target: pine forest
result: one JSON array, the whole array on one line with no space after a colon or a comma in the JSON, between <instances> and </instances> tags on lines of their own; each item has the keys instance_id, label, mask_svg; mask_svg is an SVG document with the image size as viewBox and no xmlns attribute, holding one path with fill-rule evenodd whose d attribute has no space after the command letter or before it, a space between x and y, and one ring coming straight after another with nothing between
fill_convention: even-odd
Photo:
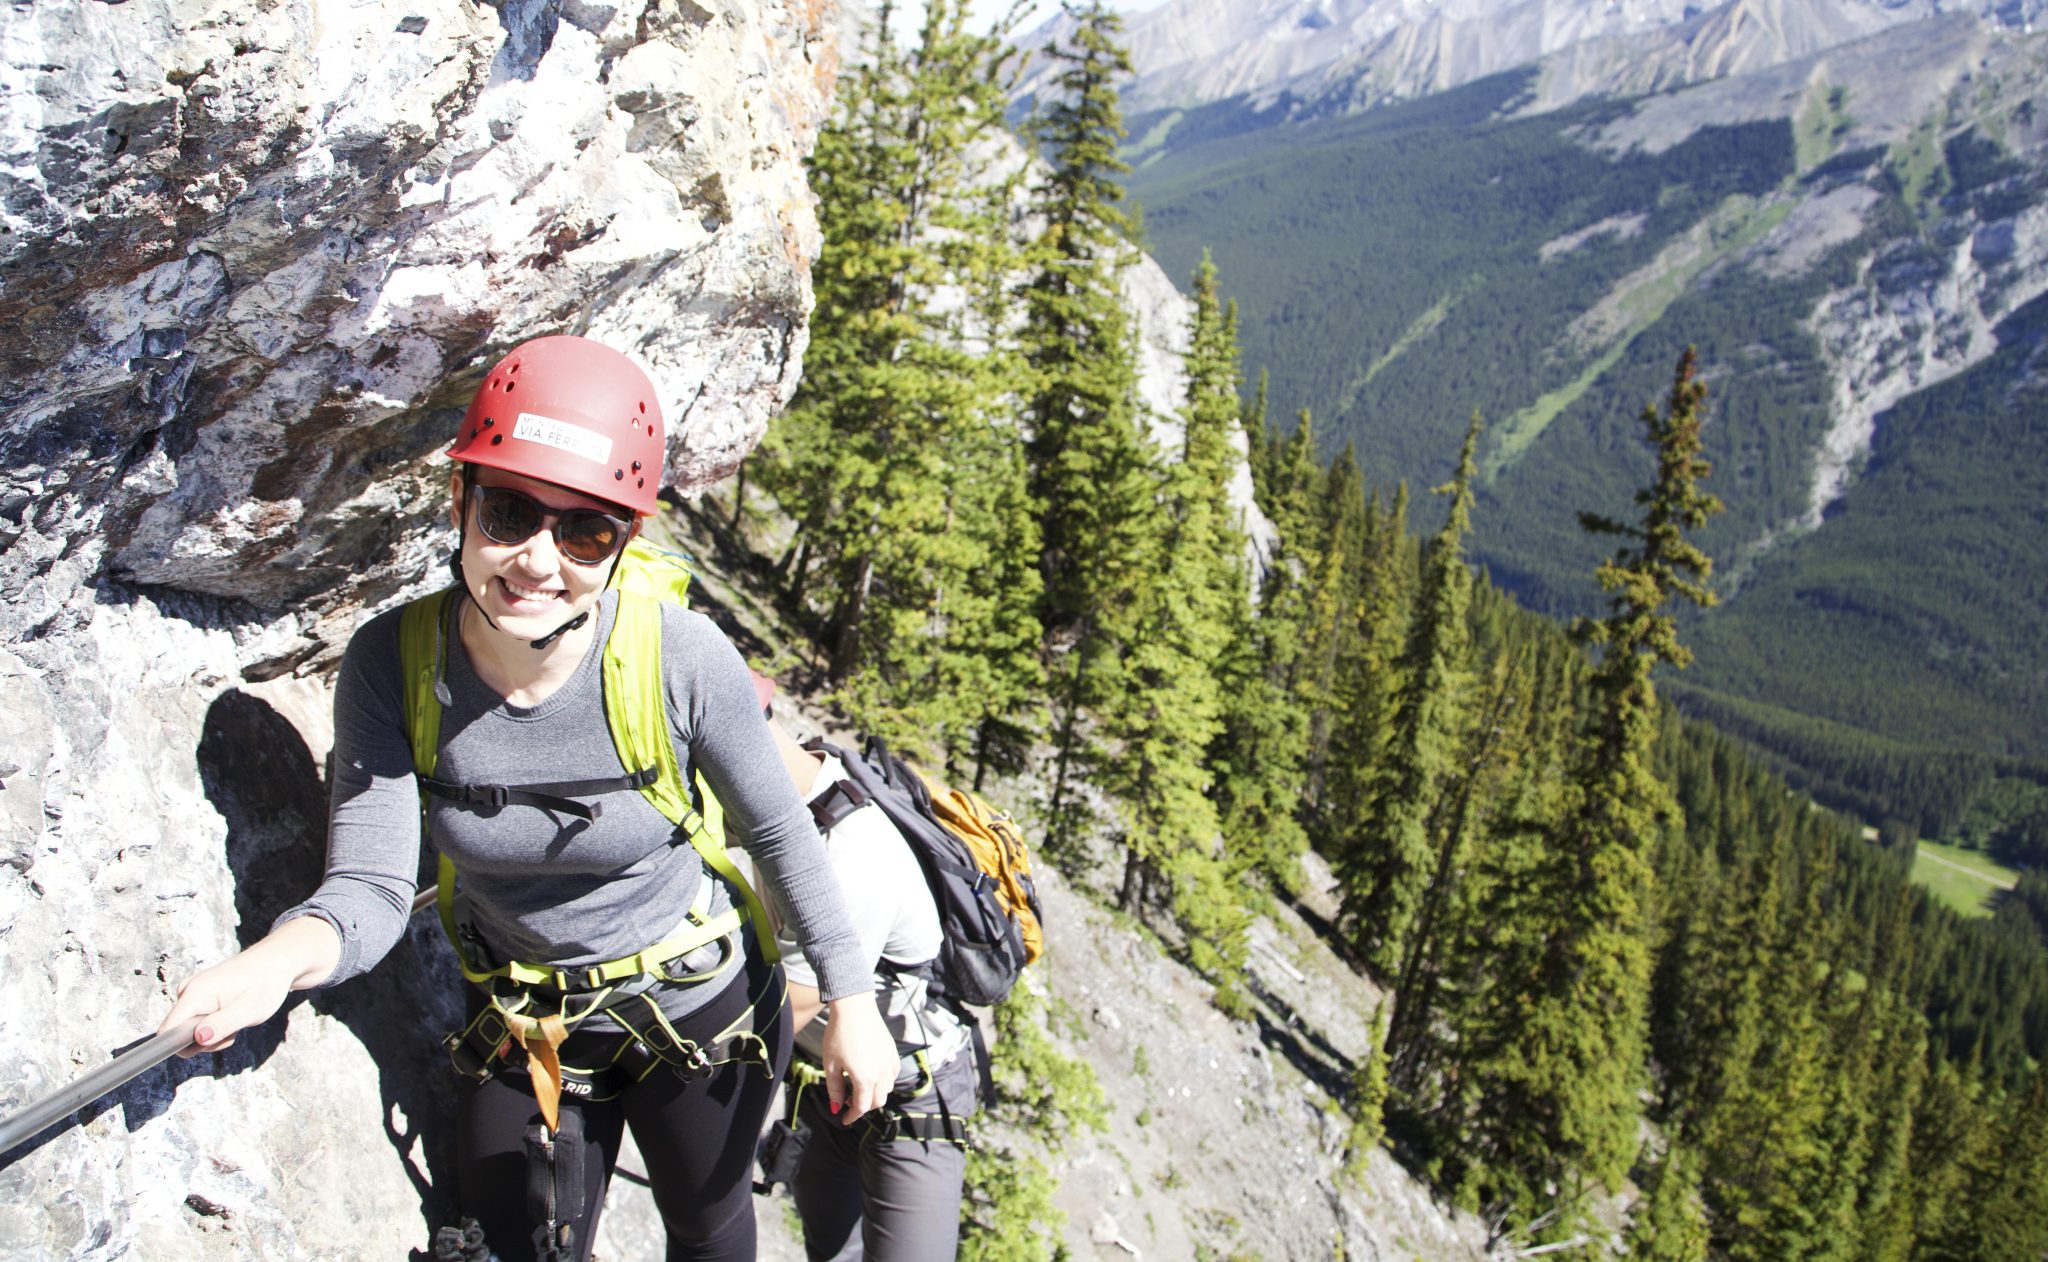
<instances>
[{"instance_id":1,"label":"pine forest","mask_svg":"<svg viewBox=\"0 0 2048 1262\"><path fill-rule=\"evenodd\" d=\"M791 524L776 581L835 706L856 726L1027 812L1047 865L1103 870L1100 891L1214 983L1219 1008L1240 1007L1249 917L1299 892L1303 856L1316 852L1341 881L1342 911L1327 931L1389 997L1346 1104L1356 1154L1377 1146L1527 1254L1685 1259L2034 1259L2048 1253L2048 894L2033 873L1992 917L1962 917L1909 880L1907 848L1868 837L1865 798L1898 815L1900 751L1813 737L1836 763L1786 757L1797 730L1726 703L1703 719L1678 714L1695 608L1714 602L1709 524L1720 511L1711 428L1713 367L1681 344L1633 426L1649 475L1626 501L1582 503L1572 529L1601 560L1578 577L1591 613L1568 626L1523 609L1468 560L1485 417L1449 389L1413 403L1464 423L1441 486L1371 485L1351 447L1327 455L1311 415L1267 416L1268 383L1246 381L1229 277L1205 257L1190 271L1185 390L1170 418L1146 407L1120 278L1143 241L1140 218L1124 199L1121 20L1101 6L1077 7L1025 135L1035 161L1015 157L1006 85L1017 64L1001 33L975 34L960 0L933 0L915 32L893 32L886 7L847 69L811 170L825 236L804 385L743 475L753 506ZM1046 1145L1101 1109L1088 1068L1051 1048L1027 996L998 1010L1000 1112L1031 1120L1032 1141L975 1154L966 1257L1049 1257ZM1921 792L1932 822L1993 833L2048 808L2029 780L2000 780L2012 801L1987 802L1992 763L1962 758ZM1248 470L1258 509L1249 515L1226 492Z\"/></svg>"}]
</instances>

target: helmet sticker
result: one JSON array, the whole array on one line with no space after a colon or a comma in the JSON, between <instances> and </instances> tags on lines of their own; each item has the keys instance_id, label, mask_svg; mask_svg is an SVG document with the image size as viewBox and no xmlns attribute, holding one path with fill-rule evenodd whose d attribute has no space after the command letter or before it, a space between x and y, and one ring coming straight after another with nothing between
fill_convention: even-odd
<instances>
[{"instance_id":1,"label":"helmet sticker","mask_svg":"<svg viewBox=\"0 0 2048 1262\"><path fill-rule=\"evenodd\" d=\"M609 463L613 444L612 438L586 428L542 415L521 412L518 416L512 431L513 438L549 446L600 464Z\"/></svg>"}]
</instances>

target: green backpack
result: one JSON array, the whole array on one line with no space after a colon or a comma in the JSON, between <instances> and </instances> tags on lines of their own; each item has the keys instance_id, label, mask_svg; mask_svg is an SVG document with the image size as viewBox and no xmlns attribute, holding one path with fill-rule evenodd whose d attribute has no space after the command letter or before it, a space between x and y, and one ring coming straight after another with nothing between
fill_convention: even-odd
<instances>
[{"instance_id":1,"label":"green backpack","mask_svg":"<svg viewBox=\"0 0 2048 1262\"><path fill-rule=\"evenodd\" d=\"M767 917L758 896L727 854L721 809L700 775L696 777L697 800L684 780L669 727L661 674L661 604L683 603L691 577L686 558L635 539L617 565L610 585L619 591L617 616L602 653L602 689L608 725L628 778L655 808L676 825L676 840L687 839L706 865L740 891L745 906L698 924L630 956L585 968L563 970L544 963L513 962L489 970L473 962L463 950L453 912L458 873L444 853L438 860L437 910L466 978L478 985L502 976L517 984L594 988L660 969L666 962L725 935L749 919L768 960L780 958ZM446 788L434 780L442 709L435 687L461 593L453 587L412 601L401 614L400 649L408 733L422 796L422 832L425 836L428 793ZM550 794L589 786L537 784L499 788L509 801L535 797L560 805L564 800Z\"/></svg>"}]
</instances>

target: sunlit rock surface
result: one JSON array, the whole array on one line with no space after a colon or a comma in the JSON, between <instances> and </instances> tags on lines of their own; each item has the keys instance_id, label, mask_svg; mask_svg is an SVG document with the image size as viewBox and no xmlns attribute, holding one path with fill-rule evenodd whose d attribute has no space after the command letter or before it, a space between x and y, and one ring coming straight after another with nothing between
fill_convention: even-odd
<instances>
[{"instance_id":1,"label":"sunlit rock surface","mask_svg":"<svg viewBox=\"0 0 2048 1262\"><path fill-rule=\"evenodd\" d=\"M435 489L455 412L494 356L533 334L584 332L635 353L654 373L670 423L668 482L686 489L729 471L795 387L805 343L817 226L801 169L834 80L829 6L767 2L235 3L132 0L10 6L0 26L0 609L0 974L5 977L0 1113L64 1084L155 1027L178 980L254 937L318 878L324 810L321 696L289 676L329 663L363 613L433 582L447 542ZM420 1247L451 1200L444 1141L422 1142L418 1119L448 1102L436 1035L454 1022L445 955L419 926L373 977L312 999L226 1053L157 1072L12 1155L0 1178L0 1258L398 1257Z\"/></svg>"}]
</instances>

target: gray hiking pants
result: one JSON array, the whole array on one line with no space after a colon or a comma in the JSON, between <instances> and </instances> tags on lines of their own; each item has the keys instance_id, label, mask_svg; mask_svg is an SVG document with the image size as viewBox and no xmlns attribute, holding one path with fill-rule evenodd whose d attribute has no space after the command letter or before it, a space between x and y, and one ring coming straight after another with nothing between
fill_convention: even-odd
<instances>
[{"instance_id":1,"label":"gray hiking pants","mask_svg":"<svg viewBox=\"0 0 2048 1262\"><path fill-rule=\"evenodd\" d=\"M798 1115L811 1134L791 1189L803 1225L807 1256L813 1262L952 1262L957 1251L965 1149L955 1142L887 1136L886 1123L871 1115L846 1128L831 1117L823 1088L804 1091ZM915 1098L891 1105L906 1112L966 1118L976 1106L978 1082L971 1047L937 1069L932 1086Z\"/></svg>"}]
</instances>

